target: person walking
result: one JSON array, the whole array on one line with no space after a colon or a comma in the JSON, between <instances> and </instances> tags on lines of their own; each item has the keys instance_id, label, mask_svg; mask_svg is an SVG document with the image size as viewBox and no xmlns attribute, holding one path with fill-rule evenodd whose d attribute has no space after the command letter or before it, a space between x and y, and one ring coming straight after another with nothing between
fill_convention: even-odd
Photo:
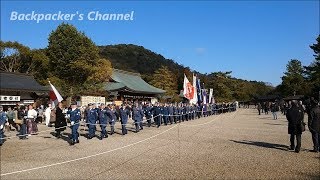
<instances>
[{"instance_id":1,"label":"person walking","mask_svg":"<svg viewBox=\"0 0 320 180\"><path fill-rule=\"evenodd\" d=\"M270 107L271 113L272 111L273 119L276 120L277 118L277 106L275 102L273 102Z\"/></svg>"},{"instance_id":2,"label":"person walking","mask_svg":"<svg viewBox=\"0 0 320 180\"><path fill-rule=\"evenodd\" d=\"M9 107L8 106L7 117L9 124L9 128L11 132L12 130L11 126L12 126L14 127L16 131L18 131L18 127L16 123L15 122L16 118L17 119L15 111L11 109L13 108Z\"/></svg>"},{"instance_id":3,"label":"person walking","mask_svg":"<svg viewBox=\"0 0 320 180\"><path fill-rule=\"evenodd\" d=\"M67 124L65 116L63 113L63 106L61 102L60 103L59 101L58 106L56 109L56 119L55 124L56 136L57 138L61 138L61 132L63 132L66 128Z\"/></svg>"},{"instance_id":4,"label":"person walking","mask_svg":"<svg viewBox=\"0 0 320 180\"><path fill-rule=\"evenodd\" d=\"M28 139L26 138L27 130L27 111L25 106L21 106L19 109L18 114L18 119L22 120L20 127L20 130L19 137L22 141L23 140Z\"/></svg>"},{"instance_id":5,"label":"person walking","mask_svg":"<svg viewBox=\"0 0 320 180\"><path fill-rule=\"evenodd\" d=\"M108 119L107 111L106 107L104 103L103 103L101 104L100 105L100 109L98 111L98 117L101 130L101 134L99 138L99 140L103 140L101 139L106 138L108 137L106 127L107 127Z\"/></svg>"},{"instance_id":6,"label":"person walking","mask_svg":"<svg viewBox=\"0 0 320 180\"><path fill-rule=\"evenodd\" d=\"M74 145L75 143L79 143L79 135L78 131L79 125L81 118L81 113L77 106L76 102L72 102L71 105L71 109L67 111L67 113L69 116L71 125L70 127L72 132L70 145Z\"/></svg>"},{"instance_id":7,"label":"person walking","mask_svg":"<svg viewBox=\"0 0 320 180\"><path fill-rule=\"evenodd\" d=\"M313 150L310 151L313 152L320 152L320 107L317 101L313 99L311 102L311 110L308 119L308 127L312 135L313 146Z\"/></svg>"},{"instance_id":8,"label":"person walking","mask_svg":"<svg viewBox=\"0 0 320 180\"><path fill-rule=\"evenodd\" d=\"M261 109L262 107L260 101L257 106L257 109L260 116L261 114Z\"/></svg>"},{"instance_id":9,"label":"person walking","mask_svg":"<svg viewBox=\"0 0 320 180\"><path fill-rule=\"evenodd\" d=\"M297 100L296 102L295 100L291 102L291 107L287 112L286 117L288 121L288 134L290 134L290 146L289 150L295 150L296 154L300 152L301 144L301 137L303 130L304 132L303 126L304 128L303 120L304 116L304 112L298 107ZM297 142L296 147L295 145L295 138Z\"/></svg>"},{"instance_id":10,"label":"person walking","mask_svg":"<svg viewBox=\"0 0 320 180\"><path fill-rule=\"evenodd\" d=\"M30 137L31 134L35 134L38 130L36 122L37 114L36 110L34 110L32 105L28 105L29 109L27 112L27 132Z\"/></svg>"},{"instance_id":11,"label":"person walking","mask_svg":"<svg viewBox=\"0 0 320 180\"><path fill-rule=\"evenodd\" d=\"M2 146L3 142L4 132L3 130L5 125L7 121L7 117L5 112L3 110L3 106L0 106L0 146Z\"/></svg>"},{"instance_id":12,"label":"person walking","mask_svg":"<svg viewBox=\"0 0 320 180\"><path fill-rule=\"evenodd\" d=\"M89 105L88 103L88 108L86 112L86 123L87 123L89 128L89 132L87 138L88 139L92 139L95 135L96 127L96 123L98 118L98 114L96 109L92 107L94 106L93 105L91 102Z\"/></svg>"},{"instance_id":13,"label":"person walking","mask_svg":"<svg viewBox=\"0 0 320 180\"><path fill-rule=\"evenodd\" d=\"M128 134L127 133L126 125L128 121L129 113L130 113L128 108L125 108L127 107L123 104L122 103L120 110L120 115L122 130L122 135Z\"/></svg>"},{"instance_id":14,"label":"person walking","mask_svg":"<svg viewBox=\"0 0 320 180\"><path fill-rule=\"evenodd\" d=\"M48 106L45 110L45 114L44 112L45 118L45 122L46 126L49 126L50 124L50 120L52 108L51 104L48 104Z\"/></svg>"}]
</instances>

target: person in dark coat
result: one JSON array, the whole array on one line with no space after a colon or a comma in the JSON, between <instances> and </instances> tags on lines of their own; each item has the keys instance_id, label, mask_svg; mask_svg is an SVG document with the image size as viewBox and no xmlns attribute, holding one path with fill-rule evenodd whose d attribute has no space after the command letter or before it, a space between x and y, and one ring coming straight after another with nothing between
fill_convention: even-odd
<instances>
[{"instance_id":1,"label":"person in dark coat","mask_svg":"<svg viewBox=\"0 0 320 180\"><path fill-rule=\"evenodd\" d=\"M270 107L271 112L272 112L274 120L278 119L277 118L277 104L274 102L273 102Z\"/></svg>"},{"instance_id":2,"label":"person in dark coat","mask_svg":"<svg viewBox=\"0 0 320 180\"><path fill-rule=\"evenodd\" d=\"M257 106L257 108L259 115L261 115L261 111L262 107L260 103L260 101Z\"/></svg>"},{"instance_id":3,"label":"person in dark coat","mask_svg":"<svg viewBox=\"0 0 320 180\"><path fill-rule=\"evenodd\" d=\"M292 106L287 112L286 117L288 121L288 134L290 134L290 146L289 150L295 150L296 154L300 152L301 144L301 135L303 131L302 127L304 115L304 113L298 106L297 101L292 101L291 106ZM297 142L296 148L295 145L295 137Z\"/></svg>"},{"instance_id":4,"label":"person in dark coat","mask_svg":"<svg viewBox=\"0 0 320 180\"><path fill-rule=\"evenodd\" d=\"M147 120L148 127L151 127L152 111L152 108L150 103L148 103L144 106L143 110L144 108L144 114Z\"/></svg>"},{"instance_id":5,"label":"person in dark coat","mask_svg":"<svg viewBox=\"0 0 320 180\"><path fill-rule=\"evenodd\" d=\"M129 115L130 113L128 108L125 108L127 107L123 104L122 103L120 110L120 116L122 128L122 135L123 135L127 134L126 123L127 125Z\"/></svg>"},{"instance_id":6,"label":"person in dark coat","mask_svg":"<svg viewBox=\"0 0 320 180\"><path fill-rule=\"evenodd\" d=\"M159 128L161 123L161 119L162 111L163 111L161 106L158 104L160 103L156 103L152 110L155 123L157 127L158 128Z\"/></svg>"},{"instance_id":7,"label":"person in dark coat","mask_svg":"<svg viewBox=\"0 0 320 180\"><path fill-rule=\"evenodd\" d=\"M98 117L101 130L101 134L99 138L99 140L102 140L103 138L107 138L108 136L106 128L107 126L108 120L107 109L104 103L103 102L100 106L100 108L98 112Z\"/></svg>"},{"instance_id":8,"label":"person in dark coat","mask_svg":"<svg viewBox=\"0 0 320 180\"><path fill-rule=\"evenodd\" d=\"M313 148L312 152L320 152L320 108L318 104L319 103L315 101L317 100L312 100L311 102L311 106L312 108L309 115L308 120L308 125L309 129L312 134L312 138L314 146L314 150Z\"/></svg>"},{"instance_id":9,"label":"person in dark coat","mask_svg":"<svg viewBox=\"0 0 320 180\"><path fill-rule=\"evenodd\" d=\"M163 117L164 125L167 126L169 117L169 109L167 105L168 104L164 104L163 109Z\"/></svg>"},{"instance_id":10,"label":"person in dark coat","mask_svg":"<svg viewBox=\"0 0 320 180\"><path fill-rule=\"evenodd\" d=\"M169 120L170 124L173 124L174 118L173 114L174 116L174 108L172 103L170 103L168 108L169 114Z\"/></svg>"},{"instance_id":11,"label":"person in dark coat","mask_svg":"<svg viewBox=\"0 0 320 180\"><path fill-rule=\"evenodd\" d=\"M57 109L56 107L56 119L55 124L56 136L57 138L61 138L61 132L63 132L66 128L67 124L65 116L63 113L63 106L61 102L58 105Z\"/></svg>"},{"instance_id":12,"label":"person in dark coat","mask_svg":"<svg viewBox=\"0 0 320 180\"><path fill-rule=\"evenodd\" d=\"M18 112L18 119L22 120L22 122L20 126L20 130L19 137L22 141L23 140L27 139L26 135L27 133L27 123L26 125L27 117L27 111L25 107L26 106L21 106Z\"/></svg>"},{"instance_id":13,"label":"person in dark coat","mask_svg":"<svg viewBox=\"0 0 320 180\"><path fill-rule=\"evenodd\" d=\"M138 133L140 129L139 127L140 125L140 111L138 105L138 103L135 103L135 105L133 105L132 112L132 118L135 124L135 133Z\"/></svg>"}]
</instances>

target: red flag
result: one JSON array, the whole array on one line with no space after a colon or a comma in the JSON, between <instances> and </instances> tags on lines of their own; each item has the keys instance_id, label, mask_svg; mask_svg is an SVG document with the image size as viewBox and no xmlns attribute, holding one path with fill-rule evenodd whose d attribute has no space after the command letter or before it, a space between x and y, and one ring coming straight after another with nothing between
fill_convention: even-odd
<instances>
[{"instance_id":1,"label":"red flag","mask_svg":"<svg viewBox=\"0 0 320 180\"><path fill-rule=\"evenodd\" d=\"M194 93L194 88L187 78L185 74L184 77L184 86L183 84L184 89L183 91L184 97L190 100L191 99L193 99Z\"/></svg>"},{"instance_id":2,"label":"red flag","mask_svg":"<svg viewBox=\"0 0 320 180\"><path fill-rule=\"evenodd\" d=\"M62 96L60 94L56 89L50 82L49 80L50 87L51 85L51 90L49 94L50 99L52 103L52 107L54 108L57 104L63 100Z\"/></svg>"}]
</instances>

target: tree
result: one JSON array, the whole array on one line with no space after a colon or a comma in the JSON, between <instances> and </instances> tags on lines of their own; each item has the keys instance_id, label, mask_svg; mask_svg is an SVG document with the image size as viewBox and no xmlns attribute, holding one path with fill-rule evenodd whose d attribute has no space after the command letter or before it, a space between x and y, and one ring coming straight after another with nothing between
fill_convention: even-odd
<instances>
[{"instance_id":1,"label":"tree","mask_svg":"<svg viewBox=\"0 0 320 180\"><path fill-rule=\"evenodd\" d=\"M154 74L150 83L154 86L158 88L162 89L166 91L166 95L174 96L177 92L177 80L175 75L165 66L160 66L162 67L157 70L156 70Z\"/></svg>"},{"instance_id":2,"label":"tree","mask_svg":"<svg viewBox=\"0 0 320 180\"><path fill-rule=\"evenodd\" d=\"M54 77L53 79L61 88L64 93L71 96L74 94L92 90L98 87L102 87L101 83L108 81L108 78L111 74L111 63L105 59L99 59L99 50L93 42L84 33L80 32L73 26L69 24L62 23L57 29L50 34L48 40L49 40L49 44L46 50L49 60L49 66Z\"/></svg>"},{"instance_id":3,"label":"tree","mask_svg":"<svg viewBox=\"0 0 320 180\"><path fill-rule=\"evenodd\" d=\"M0 66L0 70L8 72L13 72L28 73L30 72L31 58L31 53L29 48L17 42L12 42L10 41L6 42L0 41L0 45L1 53L0 55L1 59Z\"/></svg>"},{"instance_id":4,"label":"tree","mask_svg":"<svg viewBox=\"0 0 320 180\"><path fill-rule=\"evenodd\" d=\"M282 94L284 95L288 95L305 94L307 89L306 81L305 80L303 75L304 71L303 67L300 61L296 59L293 59L288 62L286 70L283 77L282 78L282 87L281 89L283 90Z\"/></svg>"},{"instance_id":5,"label":"tree","mask_svg":"<svg viewBox=\"0 0 320 180\"><path fill-rule=\"evenodd\" d=\"M311 95L318 97L320 90L320 35L319 35L316 40L318 42L314 44L309 47L314 51L315 54L314 55L315 59L310 65L305 67L306 71L306 77L311 86L311 91L312 89Z\"/></svg>"},{"instance_id":6,"label":"tree","mask_svg":"<svg viewBox=\"0 0 320 180\"><path fill-rule=\"evenodd\" d=\"M30 66L31 72L31 73L36 80L41 84L44 85L48 84L47 80L50 75L49 60L49 59L46 55L44 50L33 50L31 54L32 54L32 62Z\"/></svg>"}]
</instances>

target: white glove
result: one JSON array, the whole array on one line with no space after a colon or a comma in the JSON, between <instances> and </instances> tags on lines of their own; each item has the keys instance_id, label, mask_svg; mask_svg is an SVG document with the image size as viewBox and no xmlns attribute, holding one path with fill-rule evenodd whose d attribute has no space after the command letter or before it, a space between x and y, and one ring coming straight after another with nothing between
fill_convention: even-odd
<instances>
[{"instance_id":1,"label":"white glove","mask_svg":"<svg viewBox=\"0 0 320 180\"><path fill-rule=\"evenodd\" d=\"M15 119L12 120L15 121Z\"/></svg>"},{"instance_id":2,"label":"white glove","mask_svg":"<svg viewBox=\"0 0 320 180\"><path fill-rule=\"evenodd\" d=\"M75 124L74 121L71 121L71 126L73 126Z\"/></svg>"},{"instance_id":3,"label":"white glove","mask_svg":"<svg viewBox=\"0 0 320 180\"><path fill-rule=\"evenodd\" d=\"M0 125L0 129L3 129L3 125Z\"/></svg>"}]
</instances>

